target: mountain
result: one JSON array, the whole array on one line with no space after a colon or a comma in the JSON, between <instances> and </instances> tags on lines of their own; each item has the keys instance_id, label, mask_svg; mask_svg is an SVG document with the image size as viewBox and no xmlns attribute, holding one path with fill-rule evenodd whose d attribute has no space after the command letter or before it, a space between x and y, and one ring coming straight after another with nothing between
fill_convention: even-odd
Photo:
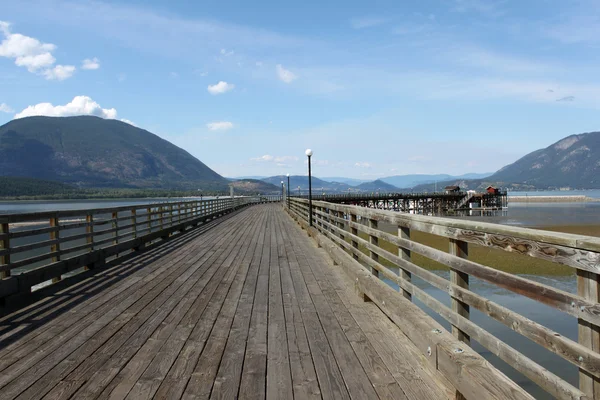
<instances>
[{"instance_id":1,"label":"mountain","mask_svg":"<svg viewBox=\"0 0 600 400\"><path fill-rule=\"evenodd\" d=\"M276 185L265 182L261 180L251 179L240 179L230 183L234 188L234 192L241 192L247 194L280 194L281 190L281 187Z\"/></svg>"},{"instance_id":2,"label":"mountain","mask_svg":"<svg viewBox=\"0 0 600 400\"><path fill-rule=\"evenodd\" d=\"M319 191L334 192L342 192L347 191L352 186L342 183L326 181L313 176L312 179L312 187L315 192ZM308 190L308 176L299 175L290 176L290 188L295 194L299 185L302 192ZM275 176L263 179L263 181L273 184L280 187L282 180L287 186L287 176L279 175L281 176Z\"/></svg>"},{"instance_id":3,"label":"mountain","mask_svg":"<svg viewBox=\"0 0 600 400\"><path fill-rule=\"evenodd\" d=\"M470 173L458 176L454 176L446 174L438 174L432 175L422 174L400 175L380 178L382 181L400 188L412 188L416 186L426 184L438 182L443 182L452 180L473 179L483 179L493 174L491 173Z\"/></svg>"},{"instance_id":4,"label":"mountain","mask_svg":"<svg viewBox=\"0 0 600 400\"><path fill-rule=\"evenodd\" d=\"M227 190L228 181L184 150L149 132L120 121L88 116L71 117L31 117L14 120L0 127L0 176L27 177L61 182L83 187L177 188L182 189L200 188L208 190Z\"/></svg>"},{"instance_id":5,"label":"mountain","mask_svg":"<svg viewBox=\"0 0 600 400\"><path fill-rule=\"evenodd\" d=\"M395 192L399 192L400 189L381 180L374 180L376 181L363 183L355 187L356 191L357 190L368 192L390 193Z\"/></svg>"},{"instance_id":6,"label":"mountain","mask_svg":"<svg viewBox=\"0 0 600 400\"><path fill-rule=\"evenodd\" d=\"M488 178L501 184L517 183L538 188L554 188L567 187L585 189L595 189L600 188L600 131L568 136L544 149L537 150L504 167Z\"/></svg>"},{"instance_id":7,"label":"mountain","mask_svg":"<svg viewBox=\"0 0 600 400\"><path fill-rule=\"evenodd\" d=\"M330 182L334 182L343 183L352 186L356 186L362 183L369 182L368 180L364 180L351 178L339 177L323 177L322 180Z\"/></svg>"},{"instance_id":8,"label":"mountain","mask_svg":"<svg viewBox=\"0 0 600 400\"><path fill-rule=\"evenodd\" d=\"M267 178L266 176L238 176L240 177L236 177L226 178L233 181L238 180L243 180L247 179L256 180L261 180Z\"/></svg>"}]
</instances>

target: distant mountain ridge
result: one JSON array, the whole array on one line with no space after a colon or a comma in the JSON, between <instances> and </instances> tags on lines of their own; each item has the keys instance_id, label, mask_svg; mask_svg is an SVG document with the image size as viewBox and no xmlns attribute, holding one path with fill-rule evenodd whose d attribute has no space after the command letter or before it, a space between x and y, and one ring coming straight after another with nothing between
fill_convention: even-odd
<instances>
[{"instance_id":1,"label":"distant mountain ridge","mask_svg":"<svg viewBox=\"0 0 600 400\"><path fill-rule=\"evenodd\" d=\"M443 182L452 180L477 179L482 179L488 177L494 173L491 172L489 173L470 173L454 176L446 174L422 174L400 175L386 177L380 178L380 180L387 183L395 186L399 188L412 188L416 186L426 184L438 182Z\"/></svg>"},{"instance_id":2,"label":"distant mountain ridge","mask_svg":"<svg viewBox=\"0 0 600 400\"><path fill-rule=\"evenodd\" d=\"M215 190L227 190L228 181L186 151L147 131L119 121L89 116L71 117L31 117L13 120L0 127L0 176L28 177L66 183L82 187L169 188L186 189L199 188Z\"/></svg>"},{"instance_id":3,"label":"distant mountain ridge","mask_svg":"<svg viewBox=\"0 0 600 400\"><path fill-rule=\"evenodd\" d=\"M501 184L518 183L537 188L558 188L565 187L587 189L600 188L600 132L591 132L569 136L545 148L530 153L511 164L504 167L488 178Z\"/></svg>"}]
</instances>

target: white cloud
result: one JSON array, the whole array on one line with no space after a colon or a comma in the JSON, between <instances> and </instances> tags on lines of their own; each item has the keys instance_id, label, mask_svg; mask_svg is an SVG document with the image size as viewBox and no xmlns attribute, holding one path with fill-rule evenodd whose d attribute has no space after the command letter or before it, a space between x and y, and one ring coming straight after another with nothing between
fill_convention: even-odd
<instances>
[{"instance_id":1,"label":"white cloud","mask_svg":"<svg viewBox=\"0 0 600 400\"><path fill-rule=\"evenodd\" d=\"M49 80L64 80L70 78L74 74L75 70L75 66L65 65L56 65L54 68L48 69L43 72L43 75Z\"/></svg>"},{"instance_id":2,"label":"white cloud","mask_svg":"<svg viewBox=\"0 0 600 400\"><path fill-rule=\"evenodd\" d=\"M264 155L259 157L249 159L252 161L271 162L272 162L280 164L297 161L300 159L296 156L280 156Z\"/></svg>"},{"instance_id":3,"label":"white cloud","mask_svg":"<svg viewBox=\"0 0 600 400\"><path fill-rule=\"evenodd\" d=\"M91 115L109 119L115 119L117 116L117 112L115 108L108 109L104 109L96 102L87 96L76 96L71 102L65 105L61 105L55 106L50 103L40 103L33 106L29 106L19 113L15 115L15 119L32 116L51 116L58 117L84 115Z\"/></svg>"},{"instance_id":4,"label":"white cloud","mask_svg":"<svg viewBox=\"0 0 600 400\"><path fill-rule=\"evenodd\" d=\"M213 85L209 85L207 89L210 94L214 95L221 94L225 93L234 89L235 85L233 84L228 83L224 81L219 81L217 84Z\"/></svg>"},{"instance_id":5,"label":"white cloud","mask_svg":"<svg viewBox=\"0 0 600 400\"><path fill-rule=\"evenodd\" d=\"M276 71L279 79L284 82L288 84L297 79L297 76L289 70L286 70L281 64L277 64L279 65L276 65Z\"/></svg>"},{"instance_id":6,"label":"white cloud","mask_svg":"<svg viewBox=\"0 0 600 400\"><path fill-rule=\"evenodd\" d=\"M93 57L95 58L89 59L83 59L81 68L84 70L96 70L100 68L99 58Z\"/></svg>"},{"instance_id":7,"label":"white cloud","mask_svg":"<svg viewBox=\"0 0 600 400\"><path fill-rule=\"evenodd\" d=\"M230 56L234 54L234 51L232 50L228 51L228 50L223 48L223 49L220 50L220 54L224 56Z\"/></svg>"},{"instance_id":8,"label":"white cloud","mask_svg":"<svg viewBox=\"0 0 600 400\"><path fill-rule=\"evenodd\" d=\"M249 159L252 161L273 161L275 157L270 155L265 155L258 157Z\"/></svg>"},{"instance_id":9,"label":"white cloud","mask_svg":"<svg viewBox=\"0 0 600 400\"><path fill-rule=\"evenodd\" d=\"M7 113L11 113L15 111L10 107L10 106L5 103L0 103L0 112Z\"/></svg>"},{"instance_id":10,"label":"white cloud","mask_svg":"<svg viewBox=\"0 0 600 400\"><path fill-rule=\"evenodd\" d=\"M127 119L123 119L125 118L121 119L120 120L120 121L126 123L135 127L137 127L137 125L131 121Z\"/></svg>"},{"instance_id":11,"label":"white cloud","mask_svg":"<svg viewBox=\"0 0 600 400\"><path fill-rule=\"evenodd\" d=\"M356 167L365 168L370 168L371 166L371 164L367 162L357 162L354 164Z\"/></svg>"},{"instance_id":12,"label":"white cloud","mask_svg":"<svg viewBox=\"0 0 600 400\"><path fill-rule=\"evenodd\" d=\"M368 28L380 25L386 22L388 20L385 18L369 16L364 17L354 18L350 20L350 23L354 29L359 29Z\"/></svg>"},{"instance_id":13,"label":"white cloud","mask_svg":"<svg viewBox=\"0 0 600 400\"><path fill-rule=\"evenodd\" d=\"M15 60L15 65L26 68L30 72L44 76L50 80L63 80L73 75L76 67L59 65L53 67L57 59L51 54L56 48L55 44L44 43L34 38L17 33L11 33L9 23L4 21L0 21L0 30L5 38L0 44L0 57L10 58Z\"/></svg>"},{"instance_id":14,"label":"white cloud","mask_svg":"<svg viewBox=\"0 0 600 400\"><path fill-rule=\"evenodd\" d=\"M206 125L209 130L215 131L228 130L233 128L234 126L232 122L226 121L217 121L219 122L215 122L207 123Z\"/></svg>"}]
</instances>

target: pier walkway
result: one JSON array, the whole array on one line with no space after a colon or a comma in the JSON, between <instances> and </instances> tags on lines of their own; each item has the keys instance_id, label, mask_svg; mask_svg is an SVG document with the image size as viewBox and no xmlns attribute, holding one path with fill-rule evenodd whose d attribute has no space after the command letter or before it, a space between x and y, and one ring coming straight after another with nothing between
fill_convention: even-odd
<instances>
[{"instance_id":1,"label":"pier walkway","mask_svg":"<svg viewBox=\"0 0 600 400\"><path fill-rule=\"evenodd\" d=\"M76 282L0 318L0 399L36 399L257 398L283 399L336 398L368 399L372 398L427 399L453 398L457 392L428 362L425 356L380 309L374 302L366 302L357 295L354 283L284 210L281 204L261 204L237 210L172 238L165 243L134 253L117 263L110 263Z\"/></svg>"}]
</instances>

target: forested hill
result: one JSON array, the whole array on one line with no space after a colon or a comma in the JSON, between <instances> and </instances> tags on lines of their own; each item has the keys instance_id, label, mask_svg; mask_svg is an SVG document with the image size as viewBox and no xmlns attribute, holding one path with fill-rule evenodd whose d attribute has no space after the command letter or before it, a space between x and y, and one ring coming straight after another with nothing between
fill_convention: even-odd
<instances>
[{"instance_id":1,"label":"forested hill","mask_svg":"<svg viewBox=\"0 0 600 400\"><path fill-rule=\"evenodd\" d=\"M49 180L67 183L80 187L171 188L184 189L201 188L207 190L227 190L228 181L189 153L152 133L120 121L88 116L71 117L31 117L14 120L0 127L0 176L17 176Z\"/></svg>"}]
</instances>

